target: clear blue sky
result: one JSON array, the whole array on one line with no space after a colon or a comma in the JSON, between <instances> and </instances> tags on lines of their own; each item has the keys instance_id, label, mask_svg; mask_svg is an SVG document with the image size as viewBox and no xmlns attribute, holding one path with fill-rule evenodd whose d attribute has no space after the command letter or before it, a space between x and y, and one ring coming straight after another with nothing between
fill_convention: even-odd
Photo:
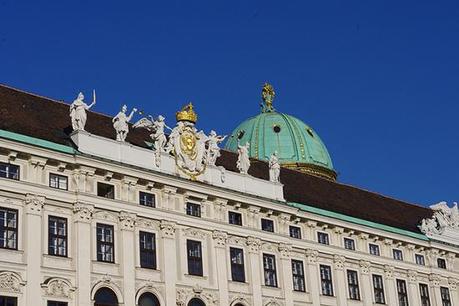
<instances>
[{"instance_id":1,"label":"clear blue sky","mask_svg":"<svg viewBox=\"0 0 459 306\"><path fill-rule=\"evenodd\" d=\"M125 1L30 1L0 0L0 82L49 97L72 101L80 89L89 94L94 87L99 95L95 111L115 114L122 103L141 108L154 115L164 114L169 124L174 124L174 112L188 101L193 101L198 109L200 128L228 133L242 120L258 113L261 86L266 80L273 84L277 93L275 105L278 110L301 118L318 132L328 147L341 181L401 199L426 205L442 200L459 201L459 1L453 1Z\"/></svg>"}]
</instances>

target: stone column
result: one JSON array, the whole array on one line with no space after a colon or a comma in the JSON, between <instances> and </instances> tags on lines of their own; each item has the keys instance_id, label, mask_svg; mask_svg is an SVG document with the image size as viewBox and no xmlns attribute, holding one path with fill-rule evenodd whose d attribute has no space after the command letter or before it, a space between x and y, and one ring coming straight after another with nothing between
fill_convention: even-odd
<instances>
[{"instance_id":1,"label":"stone column","mask_svg":"<svg viewBox=\"0 0 459 306\"><path fill-rule=\"evenodd\" d=\"M341 227L334 227L332 230L334 234L334 235L331 236L331 244L337 246L341 247L342 245L342 234L344 233L344 229Z\"/></svg>"},{"instance_id":2,"label":"stone column","mask_svg":"<svg viewBox=\"0 0 459 306\"><path fill-rule=\"evenodd\" d=\"M249 253L250 273L251 277L252 289L253 305L262 305L262 285L261 274L262 264L263 264L260 260L260 255L261 243L260 239L252 237L247 237L247 244Z\"/></svg>"},{"instance_id":3,"label":"stone column","mask_svg":"<svg viewBox=\"0 0 459 306\"><path fill-rule=\"evenodd\" d=\"M370 275L370 273L371 263L367 261L361 260L359 263L360 267L361 283L361 288L362 288L361 292L362 300L364 305L373 305L373 292L372 281Z\"/></svg>"},{"instance_id":4,"label":"stone column","mask_svg":"<svg viewBox=\"0 0 459 306\"><path fill-rule=\"evenodd\" d=\"M136 277L135 266L135 254L136 250L135 243L135 234L134 232L136 219L136 215L122 211L119 213L120 235L120 243L122 246L120 262L123 274L124 301L126 306L134 306L136 293L135 282Z\"/></svg>"},{"instance_id":5,"label":"stone column","mask_svg":"<svg viewBox=\"0 0 459 306\"><path fill-rule=\"evenodd\" d=\"M306 224L307 224L307 228L306 230L305 237L304 238L309 240L316 241L317 241L317 237L315 235L315 229L317 226L317 222L309 220Z\"/></svg>"},{"instance_id":6,"label":"stone column","mask_svg":"<svg viewBox=\"0 0 459 306\"><path fill-rule=\"evenodd\" d=\"M280 234L289 235L289 225L291 217L291 215L289 214L281 213L278 218L279 220L279 224L278 233Z\"/></svg>"},{"instance_id":7,"label":"stone column","mask_svg":"<svg viewBox=\"0 0 459 306\"><path fill-rule=\"evenodd\" d=\"M130 202L134 202L135 198L135 193L134 195L135 187L136 186L138 180L135 178L127 176L125 176L121 181L121 192L120 199L124 201Z\"/></svg>"},{"instance_id":8,"label":"stone column","mask_svg":"<svg viewBox=\"0 0 459 306\"><path fill-rule=\"evenodd\" d=\"M162 189L162 195L163 201L156 201L159 206L161 202L162 204L160 205L164 205L161 208L169 210L174 210L176 209L175 204L176 197L175 196L177 189L177 188L170 186L164 185Z\"/></svg>"},{"instance_id":9,"label":"stone column","mask_svg":"<svg viewBox=\"0 0 459 306\"><path fill-rule=\"evenodd\" d=\"M457 285L459 282L459 280L454 278L448 278L448 282L450 294L451 302L452 300L452 305L456 306L459 305L459 297L457 289Z\"/></svg>"},{"instance_id":10,"label":"stone column","mask_svg":"<svg viewBox=\"0 0 459 306\"><path fill-rule=\"evenodd\" d=\"M79 190L83 192L89 193L93 193L95 188L96 188L94 179L95 173L95 168L92 168L84 166L80 166L79 173L79 177L80 183Z\"/></svg>"},{"instance_id":11,"label":"stone column","mask_svg":"<svg viewBox=\"0 0 459 306\"><path fill-rule=\"evenodd\" d=\"M421 305L420 302L420 295L417 280L417 272L413 270L408 270L408 277L409 289L408 287L409 299L410 305Z\"/></svg>"},{"instance_id":12,"label":"stone column","mask_svg":"<svg viewBox=\"0 0 459 306\"><path fill-rule=\"evenodd\" d=\"M336 285L336 289L337 305L342 306L346 306L347 304L347 288L346 284L347 284L344 266L345 264L346 259L344 256L336 255L334 257L334 273L336 281L335 283Z\"/></svg>"},{"instance_id":13,"label":"stone column","mask_svg":"<svg viewBox=\"0 0 459 306\"><path fill-rule=\"evenodd\" d=\"M307 265L307 278L308 290L312 303L312 305L316 306L320 305L320 277L318 271L317 262L318 254L319 254L317 250L306 249Z\"/></svg>"},{"instance_id":14,"label":"stone column","mask_svg":"<svg viewBox=\"0 0 459 306\"><path fill-rule=\"evenodd\" d=\"M431 274L429 275L430 287L431 297L430 297L432 305L442 305L441 293L440 288L440 276L436 274Z\"/></svg>"},{"instance_id":15,"label":"stone column","mask_svg":"<svg viewBox=\"0 0 459 306\"><path fill-rule=\"evenodd\" d=\"M259 220L258 216L260 209L259 207L254 206L250 206L247 210L247 214L248 220L247 224L249 227L256 228L260 228Z\"/></svg>"},{"instance_id":16,"label":"stone column","mask_svg":"<svg viewBox=\"0 0 459 306\"><path fill-rule=\"evenodd\" d=\"M387 265L384 266L385 280L385 292L386 304L391 305L397 305L398 301L397 293L396 282L393 276L394 272L394 267Z\"/></svg>"},{"instance_id":17,"label":"stone column","mask_svg":"<svg viewBox=\"0 0 459 306\"><path fill-rule=\"evenodd\" d=\"M84 306L91 306L91 237L92 239L91 228L92 215L94 210L94 206L77 202L73 206L74 216L74 258L76 274L76 285L77 289L76 294L76 301L75 305Z\"/></svg>"},{"instance_id":18,"label":"stone column","mask_svg":"<svg viewBox=\"0 0 459 306\"><path fill-rule=\"evenodd\" d=\"M285 305L288 306L293 306L293 286L292 265L290 255L292 246L288 244L280 243L278 249L280 254L280 258L283 284L284 291Z\"/></svg>"},{"instance_id":19,"label":"stone column","mask_svg":"<svg viewBox=\"0 0 459 306\"><path fill-rule=\"evenodd\" d=\"M216 264L217 278L219 292L219 305L228 305L229 303L228 283L227 264L228 261L226 245L227 239L227 233L220 231L213 231L212 237L214 242L215 250L215 258L218 259L213 262Z\"/></svg>"},{"instance_id":20,"label":"stone column","mask_svg":"<svg viewBox=\"0 0 459 306\"><path fill-rule=\"evenodd\" d=\"M176 292L177 270L177 259L175 235L175 230L176 224L172 222L166 221L161 221L160 226L161 233L163 242L163 252L162 269L166 291L166 297L165 295L166 305L176 305Z\"/></svg>"},{"instance_id":21,"label":"stone column","mask_svg":"<svg viewBox=\"0 0 459 306\"><path fill-rule=\"evenodd\" d=\"M365 233L358 234L360 239L356 242L358 243L357 250L367 253L368 253L368 243L369 235Z\"/></svg>"},{"instance_id":22,"label":"stone column","mask_svg":"<svg viewBox=\"0 0 459 306\"><path fill-rule=\"evenodd\" d=\"M41 284L41 261L43 252L42 249L42 210L44 205L45 197L27 194L25 200L26 211L25 222L25 227L26 231L24 247L26 257L27 269L27 284L26 305L34 305L42 299Z\"/></svg>"}]
</instances>

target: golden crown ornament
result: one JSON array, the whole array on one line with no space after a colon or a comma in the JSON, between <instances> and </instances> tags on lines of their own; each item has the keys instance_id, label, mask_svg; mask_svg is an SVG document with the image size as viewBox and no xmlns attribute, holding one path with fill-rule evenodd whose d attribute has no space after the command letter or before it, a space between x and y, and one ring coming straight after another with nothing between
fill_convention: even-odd
<instances>
[{"instance_id":1,"label":"golden crown ornament","mask_svg":"<svg viewBox=\"0 0 459 306\"><path fill-rule=\"evenodd\" d=\"M181 111L177 111L176 114L176 120L179 121L186 121L194 123L196 123L197 119L197 114L194 112L192 103L190 101L190 103L184 106Z\"/></svg>"}]
</instances>

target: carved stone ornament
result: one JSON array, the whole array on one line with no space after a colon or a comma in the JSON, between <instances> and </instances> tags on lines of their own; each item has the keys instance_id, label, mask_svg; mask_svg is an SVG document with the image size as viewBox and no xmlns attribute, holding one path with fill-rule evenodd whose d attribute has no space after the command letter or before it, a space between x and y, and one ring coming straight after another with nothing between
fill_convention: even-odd
<instances>
[{"instance_id":1,"label":"carved stone ornament","mask_svg":"<svg viewBox=\"0 0 459 306\"><path fill-rule=\"evenodd\" d=\"M306 256L308 260L308 263L313 264L317 263L317 259L319 255L319 252L317 250L307 249L306 252Z\"/></svg>"},{"instance_id":2,"label":"carved stone ornament","mask_svg":"<svg viewBox=\"0 0 459 306\"><path fill-rule=\"evenodd\" d=\"M60 298L65 298L72 299L73 295L73 292L77 289L71 285L70 281L67 280L62 278L48 278L45 282L41 284L41 286L43 290L45 296Z\"/></svg>"},{"instance_id":3,"label":"carved stone ornament","mask_svg":"<svg viewBox=\"0 0 459 306\"><path fill-rule=\"evenodd\" d=\"M455 278L448 278L448 283L450 290L455 290L457 289L457 285L459 282L459 280Z\"/></svg>"},{"instance_id":4,"label":"carved stone ornament","mask_svg":"<svg viewBox=\"0 0 459 306\"><path fill-rule=\"evenodd\" d=\"M335 254L333 259L334 259L335 268L338 269L343 269L345 264L346 260L345 256Z\"/></svg>"},{"instance_id":5,"label":"carved stone ornament","mask_svg":"<svg viewBox=\"0 0 459 306\"><path fill-rule=\"evenodd\" d=\"M39 214L43 208L45 200L45 197L31 194L27 194L25 199L25 203L27 208L27 212L30 213L34 213Z\"/></svg>"},{"instance_id":6,"label":"carved stone ornament","mask_svg":"<svg viewBox=\"0 0 459 306\"><path fill-rule=\"evenodd\" d=\"M359 263L360 269L362 274L368 274L370 272L371 264L369 261L360 260Z\"/></svg>"},{"instance_id":7,"label":"carved stone ornament","mask_svg":"<svg viewBox=\"0 0 459 306\"><path fill-rule=\"evenodd\" d=\"M417 282L417 280L418 272L414 270L408 270L407 274L409 282L413 283Z\"/></svg>"},{"instance_id":8,"label":"carved stone ornament","mask_svg":"<svg viewBox=\"0 0 459 306\"><path fill-rule=\"evenodd\" d=\"M136 215L123 211L122 210L119 214L119 220L121 227L122 230L133 230L135 226L136 222Z\"/></svg>"},{"instance_id":9,"label":"carved stone ornament","mask_svg":"<svg viewBox=\"0 0 459 306\"><path fill-rule=\"evenodd\" d=\"M21 292L22 287L24 287L26 283L21 277L20 275L14 272L8 271L1 271L0 274L0 291L4 292L19 293Z\"/></svg>"},{"instance_id":10,"label":"carved stone ornament","mask_svg":"<svg viewBox=\"0 0 459 306\"><path fill-rule=\"evenodd\" d=\"M175 238L175 230L176 224L172 222L162 220L160 224L160 229L163 235L163 237L170 238Z\"/></svg>"},{"instance_id":11,"label":"carved stone ornament","mask_svg":"<svg viewBox=\"0 0 459 306\"><path fill-rule=\"evenodd\" d=\"M248 237L246 242L249 250L249 252L253 253L257 253L260 251L261 245L261 240L257 238L252 237Z\"/></svg>"},{"instance_id":12,"label":"carved stone ornament","mask_svg":"<svg viewBox=\"0 0 459 306\"><path fill-rule=\"evenodd\" d=\"M75 202L73 207L73 211L78 220L81 221L89 222L91 221L94 210L94 206L93 205L85 204L79 202Z\"/></svg>"},{"instance_id":13,"label":"carved stone ornament","mask_svg":"<svg viewBox=\"0 0 459 306\"><path fill-rule=\"evenodd\" d=\"M280 301L279 301L275 298L267 298L269 299L265 299L264 298L263 305L268 306L281 306L284 304Z\"/></svg>"},{"instance_id":14,"label":"carved stone ornament","mask_svg":"<svg viewBox=\"0 0 459 306\"><path fill-rule=\"evenodd\" d=\"M429 206L433 211L432 217L430 218L423 219L419 227L422 232L428 237L433 239L452 244L459 245L459 210L456 202L454 202L453 206L449 207L446 202L442 202Z\"/></svg>"},{"instance_id":15,"label":"carved stone ornament","mask_svg":"<svg viewBox=\"0 0 459 306\"><path fill-rule=\"evenodd\" d=\"M385 277L388 279L392 279L394 275L395 268L392 266L388 265L384 265L384 269Z\"/></svg>"},{"instance_id":16,"label":"carved stone ornament","mask_svg":"<svg viewBox=\"0 0 459 306\"><path fill-rule=\"evenodd\" d=\"M228 236L226 232L218 231L214 231L212 234L212 238L214 239L216 246L221 247L225 247L227 242Z\"/></svg>"},{"instance_id":17,"label":"carved stone ornament","mask_svg":"<svg viewBox=\"0 0 459 306\"><path fill-rule=\"evenodd\" d=\"M429 277L429 281L430 281L432 286L434 287L438 287L440 286L440 282L441 280L440 275L436 274L430 274Z\"/></svg>"},{"instance_id":18,"label":"carved stone ornament","mask_svg":"<svg viewBox=\"0 0 459 306\"><path fill-rule=\"evenodd\" d=\"M280 253L281 257L285 258L289 258L292 250L292 246L290 244L280 243L278 247L278 249Z\"/></svg>"},{"instance_id":19,"label":"carved stone ornament","mask_svg":"<svg viewBox=\"0 0 459 306\"><path fill-rule=\"evenodd\" d=\"M239 304L246 305L251 305L250 301L251 301L250 297L246 297L240 294L235 294L237 295L230 295L230 302L231 300L230 306L234 306Z\"/></svg>"},{"instance_id":20,"label":"carved stone ornament","mask_svg":"<svg viewBox=\"0 0 459 306\"><path fill-rule=\"evenodd\" d=\"M203 231L196 228L191 228L191 227L183 230L183 234L186 236L194 238L204 239L207 237L207 233Z\"/></svg>"},{"instance_id":21,"label":"carved stone ornament","mask_svg":"<svg viewBox=\"0 0 459 306\"><path fill-rule=\"evenodd\" d=\"M218 301L218 297L217 293L210 292L204 289L200 285L196 285L192 288L183 288L177 289L176 296L176 306L186 306L189 300L193 298L198 298L204 301L206 305L211 306L215 306L219 305Z\"/></svg>"}]
</instances>

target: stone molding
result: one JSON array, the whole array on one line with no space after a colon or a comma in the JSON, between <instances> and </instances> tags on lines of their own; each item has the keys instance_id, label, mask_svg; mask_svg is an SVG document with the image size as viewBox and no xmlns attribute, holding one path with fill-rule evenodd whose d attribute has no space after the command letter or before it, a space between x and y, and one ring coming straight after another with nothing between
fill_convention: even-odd
<instances>
[{"instance_id":1,"label":"stone molding","mask_svg":"<svg viewBox=\"0 0 459 306\"><path fill-rule=\"evenodd\" d=\"M215 231L212 233L212 237L215 243L215 246L218 247L225 247L228 239L228 235L226 232L220 231Z\"/></svg>"},{"instance_id":2,"label":"stone molding","mask_svg":"<svg viewBox=\"0 0 459 306\"><path fill-rule=\"evenodd\" d=\"M333 262L334 260L335 267L336 269L341 270L343 269L345 264L346 260L345 256L338 255L334 255Z\"/></svg>"},{"instance_id":3,"label":"stone molding","mask_svg":"<svg viewBox=\"0 0 459 306\"><path fill-rule=\"evenodd\" d=\"M193 288L181 288L177 289L176 294L176 306L186 306L190 300L194 298L198 298L204 301L206 305L211 306L215 306L219 305L218 298L218 294L202 288L200 285L196 284Z\"/></svg>"},{"instance_id":4,"label":"stone molding","mask_svg":"<svg viewBox=\"0 0 459 306\"><path fill-rule=\"evenodd\" d=\"M252 237L249 236L247 239L246 243L247 243L249 253L259 253L260 250L262 245L261 242L262 241L258 238Z\"/></svg>"},{"instance_id":5,"label":"stone molding","mask_svg":"<svg viewBox=\"0 0 459 306\"><path fill-rule=\"evenodd\" d=\"M86 204L79 202L75 202L73 206L73 211L76 217L76 221L85 222L91 222L93 216L94 210L94 205Z\"/></svg>"},{"instance_id":6,"label":"stone molding","mask_svg":"<svg viewBox=\"0 0 459 306\"><path fill-rule=\"evenodd\" d=\"M46 280L41 285L41 287L45 296L60 298L73 299L73 293L75 292L76 288L72 285L70 281L66 279L57 277L51 277Z\"/></svg>"},{"instance_id":7,"label":"stone molding","mask_svg":"<svg viewBox=\"0 0 459 306\"><path fill-rule=\"evenodd\" d=\"M26 194L26 196L24 202L26 206L28 214L32 214L41 215L41 212L43 208L45 202L45 198L44 196L40 196L33 194Z\"/></svg>"},{"instance_id":8,"label":"stone molding","mask_svg":"<svg viewBox=\"0 0 459 306\"><path fill-rule=\"evenodd\" d=\"M417 281L418 272L414 270L408 270L407 274L408 278L408 281L411 283L416 283Z\"/></svg>"},{"instance_id":9,"label":"stone molding","mask_svg":"<svg viewBox=\"0 0 459 306\"><path fill-rule=\"evenodd\" d=\"M137 218L136 214L129 213L124 211L121 211L119 214L119 218L120 226L121 230L134 230L136 223L136 218Z\"/></svg>"},{"instance_id":10,"label":"stone molding","mask_svg":"<svg viewBox=\"0 0 459 306\"><path fill-rule=\"evenodd\" d=\"M440 286L441 279L440 275L436 274L430 274L429 276L429 280L432 287L437 288Z\"/></svg>"},{"instance_id":11,"label":"stone molding","mask_svg":"<svg viewBox=\"0 0 459 306\"><path fill-rule=\"evenodd\" d=\"M160 223L160 229L162 234L164 238L175 238L176 224L177 223L173 222L162 220Z\"/></svg>"},{"instance_id":12,"label":"stone molding","mask_svg":"<svg viewBox=\"0 0 459 306\"><path fill-rule=\"evenodd\" d=\"M371 262L363 260L360 260L359 262L360 270L362 274L369 274L370 272L371 266Z\"/></svg>"},{"instance_id":13,"label":"stone molding","mask_svg":"<svg viewBox=\"0 0 459 306\"><path fill-rule=\"evenodd\" d=\"M292 249L292 245L283 243L279 243L278 250L280 254L281 258L287 259L290 258Z\"/></svg>"},{"instance_id":14,"label":"stone molding","mask_svg":"<svg viewBox=\"0 0 459 306\"><path fill-rule=\"evenodd\" d=\"M19 274L11 271L0 271L0 291L5 292L16 293L20 293L22 292L22 288L26 285L26 283Z\"/></svg>"},{"instance_id":15,"label":"stone molding","mask_svg":"<svg viewBox=\"0 0 459 306\"><path fill-rule=\"evenodd\" d=\"M309 264L316 264L318 259L319 253L317 250L307 249L305 253Z\"/></svg>"}]
</instances>

